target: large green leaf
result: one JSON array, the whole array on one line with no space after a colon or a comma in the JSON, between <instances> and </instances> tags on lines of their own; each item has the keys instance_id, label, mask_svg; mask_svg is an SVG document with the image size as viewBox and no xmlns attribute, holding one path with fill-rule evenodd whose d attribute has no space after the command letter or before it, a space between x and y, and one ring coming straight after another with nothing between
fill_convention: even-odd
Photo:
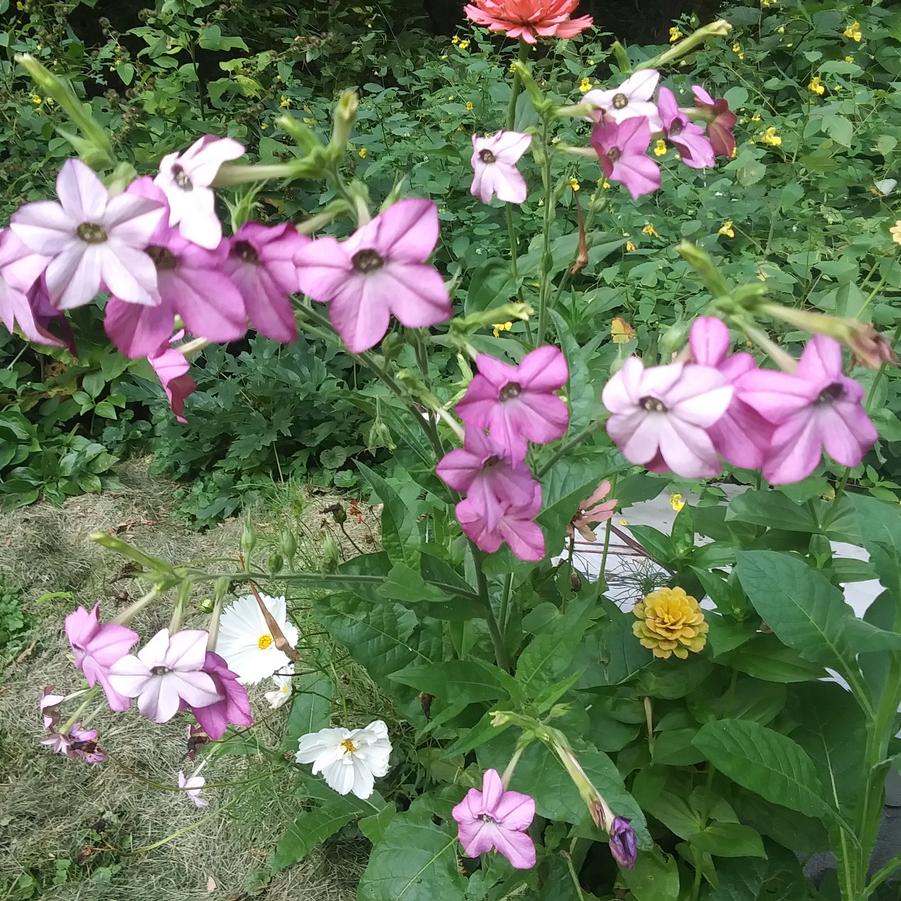
<instances>
[{"instance_id":1,"label":"large green leaf","mask_svg":"<svg viewBox=\"0 0 901 901\"><path fill-rule=\"evenodd\" d=\"M317 731L329 725L331 705L334 689L333 681L327 673L318 671L301 675L292 679L292 688L296 692L286 726L283 744L287 749L297 751L297 740L303 735Z\"/></svg>"},{"instance_id":2,"label":"large green leaf","mask_svg":"<svg viewBox=\"0 0 901 901\"><path fill-rule=\"evenodd\" d=\"M774 634L760 634L737 649L717 658L717 663L723 663L741 672L762 680L783 683L803 682L823 677L826 673L822 666L811 663L804 659L793 649L784 645Z\"/></svg>"},{"instance_id":3,"label":"large green leaf","mask_svg":"<svg viewBox=\"0 0 901 901\"><path fill-rule=\"evenodd\" d=\"M452 660L427 664L415 663L391 675L391 679L414 688L419 692L426 692L446 703L465 704L483 701L495 701L509 698L511 694L518 695L518 685L514 679L496 666L477 660Z\"/></svg>"},{"instance_id":4,"label":"large green leaf","mask_svg":"<svg viewBox=\"0 0 901 901\"><path fill-rule=\"evenodd\" d=\"M394 815L382 838L373 848L368 865L359 883L357 896L360 901L450 901L464 898L466 883L457 866L457 838L454 824L436 825L428 808L418 806L415 802L409 811Z\"/></svg>"},{"instance_id":5,"label":"large green leaf","mask_svg":"<svg viewBox=\"0 0 901 901\"><path fill-rule=\"evenodd\" d=\"M333 835L358 815L358 810L339 795L335 795L332 801L300 814L282 836L273 853L270 863L272 871L278 871L302 860L312 851Z\"/></svg>"},{"instance_id":6,"label":"large green leaf","mask_svg":"<svg viewBox=\"0 0 901 901\"><path fill-rule=\"evenodd\" d=\"M800 559L789 555L770 551L744 551L738 553L737 574L755 609L780 640L810 661L831 665L847 674L856 671L856 655L861 652L891 648L901 648L901 634L885 631L857 618L844 600L842 592L830 583L823 574L811 568Z\"/></svg>"},{"instance_id":7,"label":"large green leaf","mask_svg":"<svg viewBox=\"0 0 901 901\"><path fill-rule=\"evenodd\" d=\"M678 901L680 882L676 858L666 854L656 846L652 850L638 855L635 866L630 870L622 869L620 874L635 901Z\"/></svg>"},{"instance_id":8,"label":"large green leaf","mask_svg":"<svg viewBox=\"0 0 901 901\"><path fill-rule=\"evenodd\" d=\"M828 811L821 784L813 762L804 749L790 738L754 722L738 720L723 720L704 724L694 739L695 744L715 767L739 784L772 802L809 815L824 816Z\"/></svg>"},{"instance_id":9,"label":"large green leaf","mask_svg":"<svg viewBox=\"0 0 901 901\"><path fill-rule=\"evenodd\" d=\"M417 566L418 560L419 533L417 523L418 505L409 503L386 480L357 460L356 465L383 505L381 521L381 541L392 562Z\"/></svg>"},{"instance_id":10,"label":"large green leaf","mask_svg":"<svg viewBox=\"0 0 901 901\"><path fill-rule=\"evenodd\" d=\"M777 489L768 490L750 490L740 493L730 502L726 516L727 521L734 520L772 528L777 527L783 530L811 533L817 532L819 527L817 520L807 504L794 501Z\"/></svg>"},{"instance_id":11,"label":"large green leaf","mask_svg":"<svg viewBox=\"0 0 901 901\"><path fill-rule=\"evenodd\" d=\"M892 593L896 602L901 603L901 512L897 504L892 504L864 495L853 495L849 498L856 515L857 524L863 545L869 553L871 562L883 586Z\"/></svg>"}]
</instances>

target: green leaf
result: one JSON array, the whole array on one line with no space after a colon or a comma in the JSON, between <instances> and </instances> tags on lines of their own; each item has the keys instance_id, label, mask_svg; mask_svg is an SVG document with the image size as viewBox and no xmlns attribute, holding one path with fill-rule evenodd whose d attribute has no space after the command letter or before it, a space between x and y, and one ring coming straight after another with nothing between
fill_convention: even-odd
<instances>
[{"instance_id":1,"label":"green leaf","mask_svg":"<svg viewBox=\"0 0 901 901\"><path fill-rule=\"evenodd\" d=\"M449 596L439 589L426 583L418 573L405 564L397 563L390 570L385 581L378 590L379 595L388 599L409 602L446 602Z\"/></svg>"},{"instance_id":2,"label":"green leaf","mask_svg":"<svg viewBox=\"0 0 901 901\"><path fill-rule=\"evenodd\" d=\"M372 844L376 844L381 841L384 834L397 812L394 803L389 803L376 813L360 819L357 825L362 833Z\"/></svg>"},{"instance_id":3,"label":"green leaf","mask_svg":"<svg viewBox=\"0 0 901 901\"><path fill-rule=\"evenodd\" d=\"M126 86L130 85L133 79L135 71L134 67L131 63L123 62L116 65L116 72L122 81Z\"/></svg>"},{"instance_id":4,"label":"green leaf","mask_svg":"<svg viewBox=\"0 0 901 901\"><path fill-rule=\"evenodd\" d=\"M733 858L744 857L766 857L761 836L757 831L748 826L737 823L715 821L708 824L700 831L688 839L694 847L713 856Z\"/></svg>"},{"instance_id":5,"label":"green leaf","mask_svg":"<svg viewBox=\"0 0 901 901\"><path fill-rule=\"evenodd\" d=\"M477 660L450 660L437 663L411 665L391 675L391 679L414 688L419 692L427 692L446 703L467 704L482 701L495 701L509 698L512 693L519 694L517 682L506 673L491 664Z\"/></svg>"},{"instance_id":6,"label":"green leaf","mask_svg":"<svg viewBox=\"0 0 901 901\"><path fill-rule=\"evenodd\" d=\"M811 533L818 531L818 523L807 504L795 502L779 490L750 490L740 493L730 502L726 515L726 521L744 522L769 528L776 527L783 530Z\"/></svg>"},{"instance_id":7,"label":"green leaf","mask_svg":"<svg viewBox=\"0 0 901 901\"><path fill-rule=\"evenodd\" d=\"M415 801L409 811L396 814L388 826L381 840L373 847L368 865L359 883L357 897L361 901L451 901L464 896L466 883L457 866L457 838L454 823L436 826L428 808Z\"/></svg>"},{"instance_id":8,"label":"green leaf","mask_svg":"<svg viewBox=\"0 0 901 901\"><path fill-rule=\"evenodd\" d=\"M382 531L381 537L384 548L393 563L404 563L417 569L419 537L415 510L401 497L399 493L380 476L357 460L356 465L383 505L381 521Z\"/></svg>"},{"instance_id":9,"label":"green leaf","mask_svg":"<svg viewBox=\"0 0 901 901\"><path fill-rule=\"evenodd\" d=\"M791 648L787 647L773 634L759 634L750 641L735 650L717 658L717 662L731 667L739 671L766 681L785 683L805 682L814 679L821 678L826 675L824 668L806 661Z\"/></svg>"},{"instance_id":10,"label":"green leaf","mask_svg":"<svg viewBox=\"0 0 901 901\"><path fill-rule=\"evenodd\" d=\"M630 526L630 530L635 539L645 548L653 559L660 563L665 564L671 562L675 555L670 537L650 526L640 525Z\"/></svg>"},{"instance_id":11,"label":"green leaf","mask_svg":"<svg viewBox=\"0 0 901 901\"><path fill-rule=\"evenodd\" d=\"M299 815L279 840L269 864L273 872L283 869L304 859L307 855L358 815L357 807L339 795L334 795L332 800Z\"/></svg>"},{"instance_id":12,"label":"green leaf","mask_svg":"<svg viewBox=\"0 0 901 901\"><path fill-rule=\"evenodd\" d=\"M330 676L324 672L319 671L298 676L292 680L292 689L296 692L286 724L283 746L291 751L297 751L297 740L303 735L318 731L328 726L330 721L331 702L334 694L334 684Z\"/></svg>"},{"instance_id":13,"label":"green leaf","mask_svg":"<svg viewBox=\"0 0 901 901\"><path fill-rule=\"evenodd\" d=\"M891 592L897 602L901 603L901 512L897 503L891 504L863 495L856 494L849 497L855 516L863 545L869 553L871 562L883 586Z\"/></svg>"},{"instance_id":14,"label":"green leaf","mask_svg":"<svg viewBox=\"0 0 901 901\"><path fill-rule=\"evenodd\" d=\"M809 815L824 816L829 810L824 800L823 790L813 762L801 746L786 736L753 722L737 720L724 720L704 724L693 742L714 766L740 785L772 802Z\"/></svg>"},{"instance_id":15,"label":"green leaf","mask_svg":"<svg viewBox=\"0 0 901 901\"><path fill-rule=\"evenodd\" d=\"M622 869L618 872L635 901L678 901L680 883L677 863L675 857L665 854L656 844L651 851L639 854L634 869Z\"/></svg>"},{"instance_id":16,"label":"green leaf","mask_svg":"<svg viewBox=\"0 0 901 901\"><path fill-rule=\"evenodd\" d=\"M856 673L856 653L880 649L901 648L901 635L880 629L856 617L844 600L842 592L833 586L823 574L809 567L799 558L772 551L744 551L738 553L737 574L755 609L780 639L807 660L835 666L846 675Z\"/></svg>"}]
</instances>

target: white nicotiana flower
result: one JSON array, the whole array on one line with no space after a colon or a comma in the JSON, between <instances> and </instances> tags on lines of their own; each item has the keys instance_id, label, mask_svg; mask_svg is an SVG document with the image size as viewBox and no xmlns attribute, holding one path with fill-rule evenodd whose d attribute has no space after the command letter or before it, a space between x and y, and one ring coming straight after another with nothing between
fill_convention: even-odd
<instances>
[{"instance_id":1,"label":"white nicotiana flower","mask_svg":"<svg viewBox=\"0 0 901 901\"><path fill-rule=\"evenodd\" d=\"M201 791L205 783L205 778L198 775L193 775L186 778L183 771L179 771L178 778L178 786L192 802L196 807L201 808L208 807L209 801L202 797Z\"/></svg>"},{"instance_id":2,"label":"white nicotiana flower","mask_svg":"<svg viewBox=\"0 0 901 901\"><path fill-rule=\"evenodd\" d=\"M275 689L265 692L265 698L272 709L278 708L287 702L291 694L292 678L294 674L294 668L292 663L273 676L272 680L275 686Z\"/></svg>"},{"instance_id":3,"label":"white nicotiana flower","mask_svg":"<svg viewBox=\"0 0 901 901\"><path fill-rule=\"evenodd\" d=\"M298 740L297 763L313 763L312 775L322 774L330 788L344 796L351 792L362 800L369 798L374 790L374 779L386 775L389 768L389 758L392 747L389 738L386 724L380 720L376 720L363 729L327 728L303 736Z\"/></svg>"},{"instance_id":4,"label":"white nicotiana flower","mask_svg":"<svg viewBox=\"0 0 901 901\"><path fill-rule=\"evenodd\" d=\"M290 662L286 654L276 647L274 638L254 596L243 596L224 609L220 619L218 637L215 651L226 660L229 668L243 684L255 684L286 668ZM297 644L298 630L287 618L285 597L259 596L292 648Z\"/></svg>"}]
</instances>

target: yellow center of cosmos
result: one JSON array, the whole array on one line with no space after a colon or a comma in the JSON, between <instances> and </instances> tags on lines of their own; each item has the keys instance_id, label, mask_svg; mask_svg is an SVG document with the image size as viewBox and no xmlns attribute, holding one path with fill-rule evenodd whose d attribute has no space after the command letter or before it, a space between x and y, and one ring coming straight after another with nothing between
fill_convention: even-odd
<instances>
[{"instance_id":1,"label":"yellow center of cosmos","mask_svg":"<svg viewBox=\"0 0 901 901\"><path fill-rule=\"evenodd\" d=\"M344 748L347 753L353 753L356 751L356 747L354 743L351 739L346 739L340 743L343 748Z\"/></svg>"},{"instance_id":2,"label":"yellow center of cosmos","mask_svg":"<svg viewBox=\"0 0 901 901\"><path fill-rule=\"evenodd\" d=\"M258 641L258 645L259 649L264 650L271 646L273 643L273 639L271 635L267 634L264 634L259 637Z\"/></svg>"}]
</instances>

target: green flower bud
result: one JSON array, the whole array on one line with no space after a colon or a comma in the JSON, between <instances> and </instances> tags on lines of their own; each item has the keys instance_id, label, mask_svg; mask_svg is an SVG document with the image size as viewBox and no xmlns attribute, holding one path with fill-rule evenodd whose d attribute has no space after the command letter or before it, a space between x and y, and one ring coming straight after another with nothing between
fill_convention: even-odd
<instances>
[{"instance_id":1,"label":"green flower bud","mask_svg":"<svg viewBox=\"0 0 901 901\"><path fill-rule=\"evenodd\" d=\"M297 541L295 535L291 530L286 529L281 531L279 538L279 543L281 551L284 556L290 564L296 555L297 551Z\"/></svg>"},{"instance_id":2,"label":"green flower bud","mask_svg":"<svg viewBox=\"0 0 901 901\"><path fill-rule=\"evenodd\" d=\"M243 525L240 543L241 549L248 559L252 553L257 541L257 536L254 528L248 521Z\"/></svg>"}]
</instances>

